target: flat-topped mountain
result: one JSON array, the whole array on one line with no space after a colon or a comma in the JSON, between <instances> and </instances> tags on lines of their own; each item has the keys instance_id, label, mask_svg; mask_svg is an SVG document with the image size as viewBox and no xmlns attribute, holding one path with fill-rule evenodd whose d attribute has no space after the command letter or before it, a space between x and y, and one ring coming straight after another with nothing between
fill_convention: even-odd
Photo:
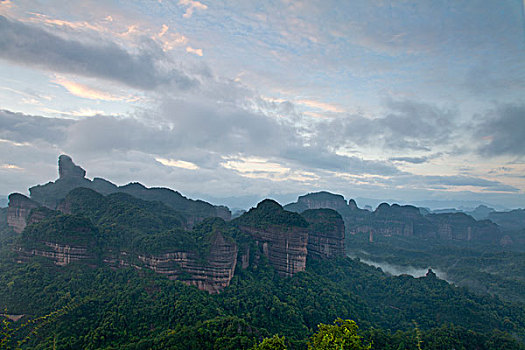
<instances>
[{"instance_id":1,"label":"flat-topped mountain","mask_svg":"<svg viewBox=\"0 0 525 350\"><path fill-rule=\"evenodd\" d=\"M266 199L258 204L257 206L231 222L238 227L242 231L252 237L278 273L284 276L291 276L296 273L305 270L307 253L308 237L308 223L301 215L284 210L276 201Z\"/></svg>"},{"instance_id":2,"label":"flat-topped mountain","mask_svg":"<svg viewBox=\"0 0 525 350\"><path fill-rule=\"evenodd\" d=\"M288 204L284 208L295 212L302 213L309 209L326 208L336 210L343 218L347 234L368 234L370 241L374 241L374 236L380 235L387 236L412 236L426 238L437 238L447 240L482 241L508 244L508 236L503 243L503 235L499 226L488 220L478 221L465 213L453 213L429 214L420 208L414 206L382 203L373 212L358 208L356 202L351 199L347 203L342 195L333 194L328 192L319 192L300 196L297 202ZM495 217L497 213L489 213Z\"/></svg>"},{"instance_id":3,"label":"flat-topped mountain","mask_svg":"<svg viewBox=\"0 0 525 350\"><path fill-rule=\"evenodd\" d=\"M186 224L190 227L209 217L220 217L226 220L231 219L231 213L227 207L223 206L215 206L209 203L199 200L195 200L189 199L183 196L178 192L167 188L148 188L139 183L132 183L122 186L118 186L102 178L95 178L91 180L85 177L86 171L79 166L74 164L73 160L68 155L60 155L58 162L58 169L59 177L56 181L41 185L34 186L29 189L31 199L36 202L51 209L55 209L70 191L78 187L83 187L91 189L105 195L118 192L126 193L138 198L151 201L160 201L178 211L187 218Z\"/></svg>"}]
</instances>

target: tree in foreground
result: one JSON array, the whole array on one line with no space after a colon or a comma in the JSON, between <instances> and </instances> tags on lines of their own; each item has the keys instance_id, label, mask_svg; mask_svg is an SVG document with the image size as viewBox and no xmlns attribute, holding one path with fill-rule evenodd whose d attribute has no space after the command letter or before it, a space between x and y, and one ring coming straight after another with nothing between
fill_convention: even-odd
<instances>
[{"instance_id":1,"label":"tree in foreground","mask_svg":"<svg viewBox=\"0 0 525 350\"><path fill-rule=\"evenodd\" d=\"M287 349L285 343L285 338L284 336L280 337L277 335L275 335L271 338L266 338L259 344L253 347L252 350L285 350Z\"/></svg>"},{"instance_id":2,"label":"tree in foreground","mask_svg":"<svg viewBox=\"0 0 525 350\"><path fill-rule=\"evenodd\" d=\"M308 346L308 350L364 350L371 349L371 345L363 342L362 337L357 334L358 326L353 320L344 320L339 318L335 320L333 325L319 324L318 326L318 330L310 339Z\"/></svg>"},{"instance_id":3,"label":"tree in foreground","mask_svg":"<svg viewBox=\"0 0 525 350\"><path fill-rule=\"evenodd\" d=\"M358 326L353 320L344 320L339 318L335 320L333 325L321 324L318 325L318 330L310 339L308 346L308 350L367 350L371 349L371 344L365 344L361 336L357 335ZM259 344L253 347L252 350L286 350L285 338L275 335L271 338L266 338Z\"/></svg>"}]
</instances>

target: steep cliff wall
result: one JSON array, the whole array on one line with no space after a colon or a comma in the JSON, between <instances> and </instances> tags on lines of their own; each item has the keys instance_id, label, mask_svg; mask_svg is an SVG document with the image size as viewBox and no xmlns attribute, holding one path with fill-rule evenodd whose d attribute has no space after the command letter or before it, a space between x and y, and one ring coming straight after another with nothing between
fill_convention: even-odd
<instances>
[{"instance_id":1,"label":"steep cliff wall","mask_svg":"<svg viewBox=\"0 0 525 350\"><path fill-rule=\"evenodd\" d=\"M341 215L334 210L330 209L311 209L301 213L309 224L308 231L308 258L329 258L345 256L345 226Z\"/></svg>"},{"instance_id":2,"label":"steep cliff wall","mask_svg":"<svg viewBox=\"0 0 525 350\"><path fill-rule=\"evenodd\" d=\"M445 240L482 241L487 241L498 242L503 238L499 227L487 220L477 221L470 216L463 213L449 213L422 215L419 208L411 206L400 206L396 204L390 205L382 203L369 217L366 221L351 226L349 230L352 234L361 233L369 234L372 242L374 236L380 235L385 236L412 236L426 238L437 238Z\"/></svg>"},{"instance_id":3,"label":"steep cliff wall","mask_svg":"<svg viewBox=\"0 0 525 350\"><path fill-rule=\"evenodd\" d=\"M221 232L214 232L209 239L209 251L205 258L194 252L182 251L176 251L159 254L150 254L138 255L138 259L147 267L159 273L167 275L169 279L176 280L180 280L187 284L197 286L200 290L205 290L211 293L217 293L229 285L234 275L237 259L237 255L238 251L237 246L233 240L227 239Z\"/></svg>"},{"instance_id":4,"label":"steep cliff wall","mask_svg":"<svg viewBox=\"0 0 525 350\"><path fill-rule=\"evenodd\" d=\"M306 264L308 237L308 223L300 215L284 210L277 202L270 200L264 200L257 206L233 221L244 232L252 237L257 243L263 254L267 256L270 263L281 276L292 276L296 273L305 270Z\"/></svg>"},{"instance_id":5,"label":"steep cliff wall","mask_svg":"<svg viewBox=\"0 0 525 350\"><path fill-rule=\"evenodd\" d=\"M20 255L19 257L23 259L32 256L40 256L52 259L56 265L64 266L69 264L74 261L80 261L93 262L95 258L94 252L86 246L73 246L65 244L61 244L54 242L41 242L40 248L33 248L27 249L19 246L17 249Z\"/></svg>"},{"instance_id":6,"label":"steep cliff wall","mask_svg":"<svg viewBox=\"0 0 525 350\"><path fill-rule=\"evenodd\" d=\"M297 202L288 204L284 206L284 209L295 212L300 213L310 209L332 209L338 212L343 219L346 231L347 234L354 233L356 225L362 225L367 223L371 214L370 211L358 208L355 200L351 199L347 203L342 195L332 193L323 191L323 192L310 193L299 197Z\"/></svg>"},{"instance_id":7,"label":"steep cliff wall","mask_svg":"<svg viewBox=\"0 0 525 350\"><path fill-rule=\"evenodd\" d=\"M39 207L38 203L21 194L17 193L14 193L9 196L9 201L6 220L7 220L7 225L11 227L16 233L21 233L27 225L27 221L32 210Z\"/></svg>"}]
</instances>

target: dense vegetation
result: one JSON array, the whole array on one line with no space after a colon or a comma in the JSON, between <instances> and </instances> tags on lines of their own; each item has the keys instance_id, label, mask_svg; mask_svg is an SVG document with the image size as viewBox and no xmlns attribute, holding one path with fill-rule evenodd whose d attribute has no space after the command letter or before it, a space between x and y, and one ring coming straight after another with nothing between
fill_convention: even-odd
<instances>
[{"instance_id":1,"label":"dense vegetation","mask_svg":"<svg viewBox=\"0 0 525 350\"><path fill-rule=\"evenodd\" d=\"M269 225L308 227L308 224L302 216L296 213L287 211L282 208L280 204L272 200L266 199L259 203L256 208L251 209L240 217L235 219L234 223L240 226L265 227Z\"/></svg>"},{"instance_id":2,"label":"dense vegetation","mask_svg":"<svg viewBox=\"0 0 525 350\"><path fill-rule=\"evenodd\" d=\"M263 338L276 334L285 335L288 349L304 349L308 339L321 323L328 323L339 317L355 320L361 327L365 339L375 344L374 349L388 349L385 344L404 344L404 348L416 348L417 341L414 320L420 329L424 348L433 348L431 344L457 342L468 348L500 349L486 345L492 342L509 342L509 349L520 348L514 337L524 337L525 315L522 307L506 303L494 298L471 295L467 290L451 286L432 276L416 279L409 277L388 277L377 270L350 259L312 263L305 272L290 278L281 278L274 274L273 269L263 262L256 267L240 271L229 286L221 294L213 295L164 278L148 270L95 268L74 264L63 268L54 266L48 259L36 257L28 264L15 264L5 251L0 272L0 300L7 313L28 315L20 321L49 314L71 304L78 306L44 326L29 340L28 345L43 349L53 344L58 348L109 348L114 347L134 349L171 347L175 349L247 349Z\"/></svg>"},{"instance_id":3,"label":"dense vegetation","mask_svg":"<svg viewBox=\"0 0 525 350\"><path fill-rule=\"evenodd\" d=\"M368 235L351 235L346 238L351 255L382 264L387 263L394 265L415 268L424 268L431 266L445 274L448 280L462 286L468 287L474 292L486 294L495 294L504 299L525 303L525 252L521 246L516 244L506 247L471 242L451 241L395 236L388 237L382 236L376 236L373 243L368 242Z\"/></svg>"},{"instance_id":4,"label":"dense vegetation","mask_svg":"<svg viewBox=\"0 0 525 350\"><path fill-rule=\"evenodd\" d=\"M4 243L0 250L0 308L8 315L24 315L17 322L2 317L0 347L13 348L21 341L21 348L92 349L251 349L331 349L336 345L353 344L355 349L366 348L370 343L373 349L522 349L525 336L525 309L522 304L504 301L497 297L475 294L439 279L430 271L426 277L389 276L377 269L350 258L330 260L307 260L307 269L289 278L280 277L261 253L254 257L257 248L252 239L237 228L244 223L306 228L307 223L301 215L285 211L274 201L263 201L257 211L253 210L230 224L219 218L205 220L191 231L182 229L183 216L161 203L143 201L122 193L102 196L91 190L77 188L63 201L71 215L48 211L44 220L30 226L13 240L11 231L4 227L1 237ZM74 262L62 267L54 265L51 259L37 256L18 264L19 252L10 248L45 239L65 241L69 237L78 244L95 244L101 255L108 249L153 253L160 253L175 248L191 250L205 259L210 241L219 231L228 241L235 240L240 250L249 248L252 253L249 267L243 269L239 262L230 285L219 294L209 294L146 269L128 267L110 268L99 259L97 263Z\"/></svg>"}]
</instances>

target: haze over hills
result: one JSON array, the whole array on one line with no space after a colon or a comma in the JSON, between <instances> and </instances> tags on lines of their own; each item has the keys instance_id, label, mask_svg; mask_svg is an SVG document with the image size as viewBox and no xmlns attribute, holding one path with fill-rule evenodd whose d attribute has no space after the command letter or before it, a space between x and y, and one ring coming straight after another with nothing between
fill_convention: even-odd
<instances>
[{"instance_id":1,"label":"haze over hills","mask_svg":"<svg viewBox=\"0 0 525 350\"><path fill-rule=\"evenodd\" d=\"M283 207L269 198L234 219L216 217L228 209L189 199L170 189L149 189L139 184L117 186L104 179L86 180L84 170L65 155L59 158L59 180L30 188L31 198L15 193L10 195L9 208L0 210L0 307L25 320L65 308L66 316L55 316L52 326L41 325L44 338L32 338L27 347L55 343L59 348L110 347L130 346L139 341L147 348L162 348L174 343L175 348L220 349L249 349L263 336L285 334L290 349L306 349L306 340L320 322L329 323L339 316L359 321L366 339L382 349L416 343L412 335L415 319L428 346L453 339L457 347L468 342L487 349L520 349L525 332L525 311L520 290L525 287L521 229L514 230L522 211L511 212L511 225L503 229L488 220L477 221L464 213L433 214L417 207L382 204L374 211L360 209L355 201L327 192L310 193ZM407 275L392 276L360 262L363 252L377 266L402 267L411 264L436 267L455 283L469 287L470 291L441 280L430 269L418 279ZM350 252L358 258L345 257Z\"/></svg>"},{"instance_id":2,"label":"haze over hills","mask_svg":"<svg viewBox=\"0 0 525 350\"><path fill-rule=\"evenodd\" d=\"M525 350L525 2L516 0L412 1L343 1L339 0L225 1L197 0L155 1L30 1L0 0L0 349L251 350L318 350L350 348L354 350Z\"/></svg>"}]
</instances>

